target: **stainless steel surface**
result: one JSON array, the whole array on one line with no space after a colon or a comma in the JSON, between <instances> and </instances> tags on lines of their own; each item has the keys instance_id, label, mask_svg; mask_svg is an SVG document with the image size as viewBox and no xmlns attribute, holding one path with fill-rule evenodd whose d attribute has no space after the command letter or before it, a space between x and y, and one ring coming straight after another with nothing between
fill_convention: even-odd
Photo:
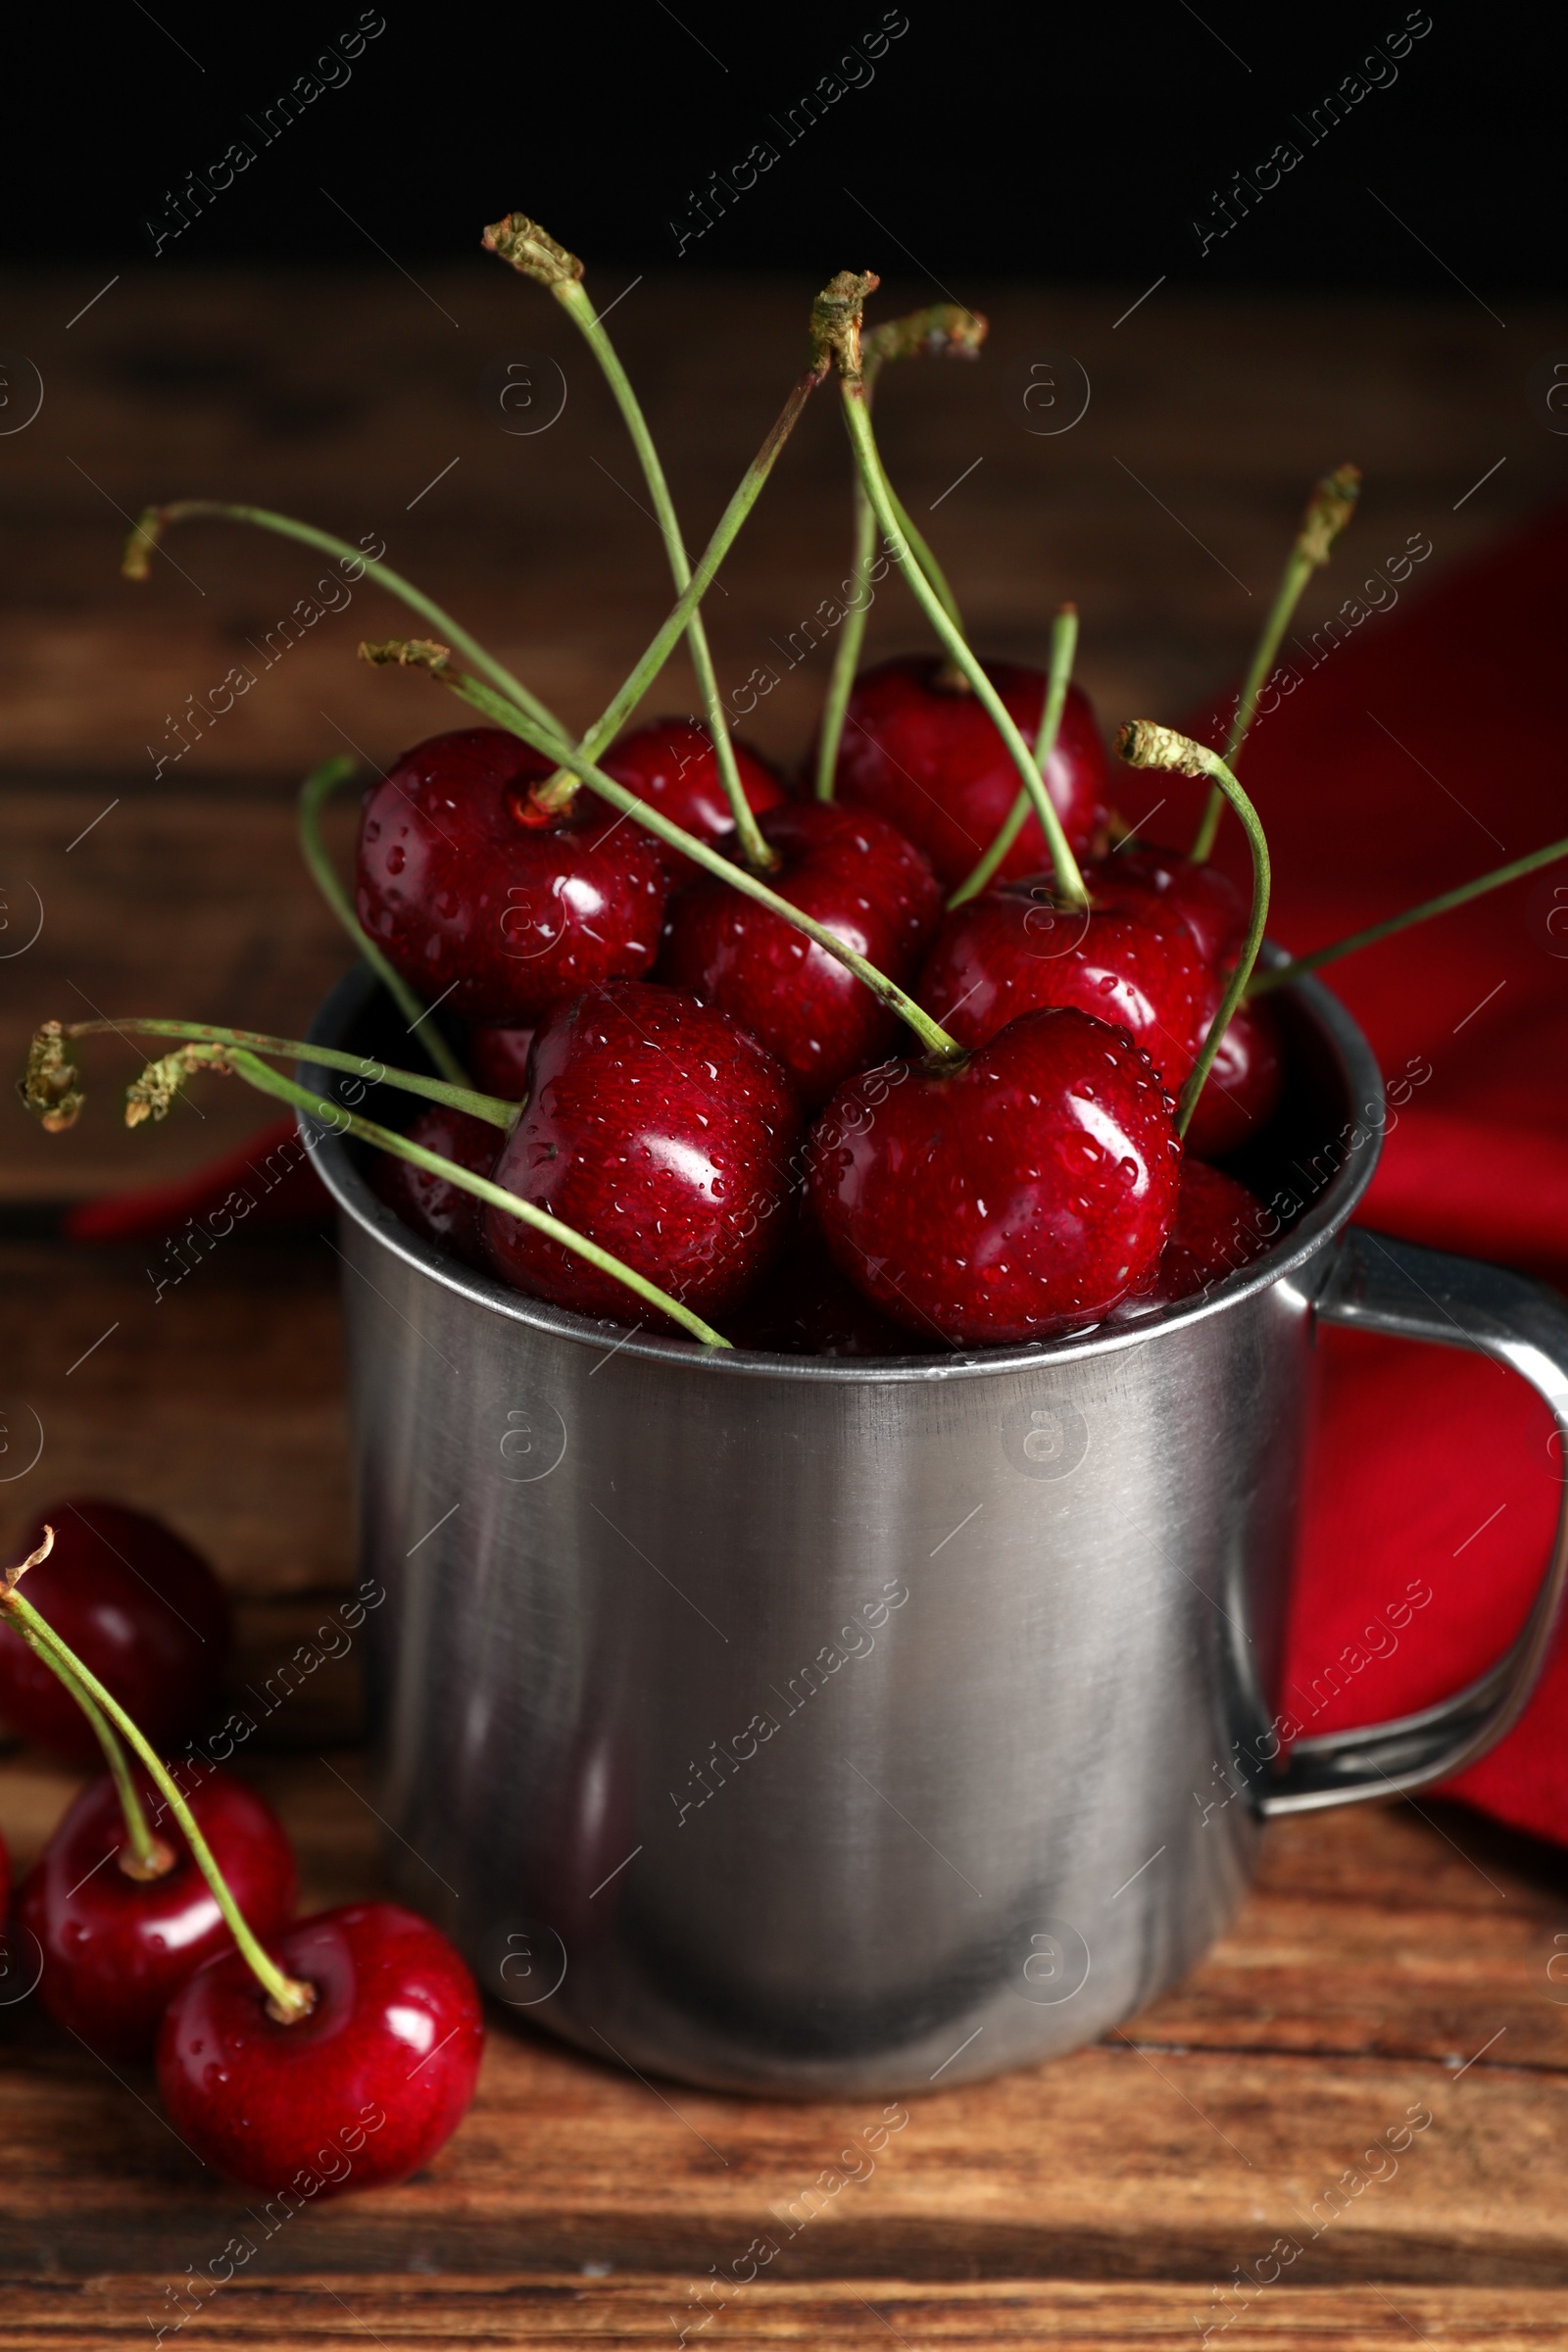
<instances>
[{"instance_id":1,"label":"stainless steel surface","mask_svg":"<svg viewBox=\"0 0 1568 2352\"><path fill-rule=\"evenodd\" d=\"M1396 1273L1378 1281L1367 1236L1343 1257L1339 1236L1376 1162L1383 1088L1365 1042L1326 991L1298 992L1298 1083L1312 1109L1288 1165L1337 1169L1270 1255L1192 1305L1074 1343L874 1362L723 1354L610 1330L512 1294L430 1250L378 1204L343 1144L320 1139L317 1161L341 1205L364 1569L386 1587L371 1659L395 1883L457 1936L492 1996L600 2055L709 2085L778 2093L905 2092L980 2077L1076 2046L1126 2018L1195 1963L1229 1919L1254 1865L1264 1811L1418 1785L1494 1737L1532 1680L1563 1569L1562 1544L1528 1635L1485 1686L1388 1733L1299 1743L1282 1780L1275 1704L1299 1481L1314 1310L1492 1349L1561 1400L1568 1396L1568 1312L1537 1286L1455 1260L1435 1260L1449 1298L1418 1305L1431 1255L1391 1244ZM322 1009L319 1042L363 1043L369 990L358 974Z\"/></svg>"}]
</instances>

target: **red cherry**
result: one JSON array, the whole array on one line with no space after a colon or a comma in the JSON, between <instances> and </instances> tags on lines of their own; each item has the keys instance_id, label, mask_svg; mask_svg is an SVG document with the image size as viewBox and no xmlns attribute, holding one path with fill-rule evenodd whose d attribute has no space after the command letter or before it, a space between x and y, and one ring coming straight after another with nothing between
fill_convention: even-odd
<instances>
[{"instance_id":1,"label":"red cherry","mask_svg":"<svg viewBox=\"0 0 1568 2352\"><path fill-rule=\"evenodd\" d=\"M161 1877L141 1881L126 1874L118 1858L130 1850L115 1784L107 1774L85 1786L69 1808L19 1892L19 1917L42 1949L41 2000L54 2020L110 2057L150 2057L167 2002L198 1966L233 1945L228 1929L181 1832L143 1771L131 1766L150 1830L174 1853L173 1866ZM242 1783L211 1768L185 1797L245 1918L263 1939L283 1928L292 1910L296 1888L295 1861L282 1826L266 1803Z\"/></svg>"},{"instance_id":2,"label":"red cherry","mask_svg":"<svg viewBox=\"0 0 1568 2352\"><path fill-rule=\"evenodd\" d=\"M1214 968L1236 962L1248 929L1250 904L1236 884L1209 862L1194 862L1174 851L1127 846L1095 862L1084 876L1097 905L1138 907L1151 904L1177 915L1193 936L1204 963Z\"/></svg>"},{"instance_id":3,"label":"red cherry","mask_svg":"<svg viewBox=\"0 0 1568 2352\"><path fill-rule=\"evenodd\" d=\"M1243 1002L1230 1021L1188 1126L1185 1141L1188 1152L1201 1158L1222 1158L1255 1137L1278 1105L1284 1085L1283 1046L1275 1010L1266 999ZM1202 1009L1197 1038L1200 1042L1219 1001L1221 983L1213 980Z\"/></svg>"},{"instance_id":4,"label":"red cherry","mask_svg":"<svg viewBox=\"0 0 1568 2352\"><path fill-rule=\"evenodd\" d=\"M660 976L712 1003L749 1028L783 1065L803 1100L817 1104L849 1075L894 1047L899 1022L853 973L792 925L714 876L705 876L671 902ZM775 892L819 921L902 986L940 920L941 896L925 857L892 826L868 811L814 802L775 808L760 818L760 829L783 862L765 878Z\"/></svg>"},{"instance_id":5,"label":"red cherry","mask_svg":"<svg viewBox=\"0 0 1568 2352\"><path fill-rule=\"evenodd\" d=\"M960 883L985 852L1013 805L1021 780L999 731L972 692L938 683L943 664L935 658L903 658L860 674L851 695L836 768L835 792L844 802L873 808L926 853L945 888ZM1075 854L1085 856L1098 846L1105 822L1110 765L1087 696L1069 686L1057 740L1047 769L1046 785ZM1043 671L999 662L984 666L1011 716L1031 745L1041 722L1047 681ZM1050 854L1039 820L1031 812L999 870L1003 878L1033 874L1050 865Z\"/></svg>"},{"instance_id":6,"label":"red cherry","mask_svg":"<svg viewBox=\"0 0 1568 2352\"><path fill-rule=\"evenodd\" d=\"M655 984L620 981L560 1007L540 1025L533 1050L530 1099L495 1164L495 1181L564 1220L705 1316L736 1302L751 1286L780 1242L789 1158L800 1118L782 1070L759 1043L728 1014ZM487 1245L495 1268L517 1288L586 1314L646 1323L651 1313L615 1279L514 1217L491 1208L484 1214Z\"/></svg>"},{"instance_id":7,"label":"red cherry","mask_svg":"<svg viewBox=\"0 0 1568 2352\"><path fill-rule=\"evenodd\" d=\"M469 729L430 739L405 755L367 795L360 835L357 906L360 921L405 979L425 997L471 1020L501 1024L532 1020L549 1005L608 977L644 972L654 960L667 885L658 843L582 789L567 811L552 818L532 808L528 788L552 772L548 761L500 729Z\"/></svg>"},{"instance_id":8,"label":"red cherry","mask_svg":"<svg viewBox=\"0 0 1568 2352\"><path fill-rule=\"evenodd\" d=\"M465 1058L475 1087L507 1101L522 1101L526 1093L526 1064L534 1034L533 1025L517 1027L475 1026L468 1033Z\"/></svg>"},{"instance_id":9,"label":"red cherry","mask_svg":"<svg viewBox=\"0 0 1568 2352\"><path fill-rule=\"evenodd\" d=\"M46 1511L22 1542L25 1552L42 1543L45 1522L56 1530L53 1555L28 1573L25 1595L159 1748L171 1752L205 1716L221 1686L231 1638L230 1608L223 1589L204 1559L157 1519L109 1501L66 1500ZM15 1733L73 1762L101 1763L102 1753L86 1719L56 1676L8 1624L0 1626L0 1710Z\"/></svg>"},{"instance_id":10,"label":"red cherry","mask_svg":"<svg viewBox=\"0 0 1568 2352\"><path fill-rule=\"evenodd\" d=\"M313 1985L317 2003L307 2016L285 2026L269 2014L267 1994L238 1951L216 1958L190 1976L166 2010L156 2059L159 2090L173 2129L216 2169L268 2195L329 2196L400 2180L425 2164L450 2137L470 2103L483 2045L483 2021L471 1976L451 1943L429 1923L390 1903L369 1901L323 1912L265 1940L269 1951L291 1978Z\"/></svg>"},{"instance_id":11,"label":"red cherry","mask_svg":"<svg viewBox=\"0 0 1568 2352\"><path fill-rule=\"evenodd\" d=\"M865 1296L840 1274L808 1218L802 1216L775 1265L727 1325L725 1334L736 1347L778 1353L853 1357L903 1355L921 1351L919 1341L878 1312Z\"/></svg>"},{"instance_id":12,"label":"red cherry","mask_svg":"<svg viewBox=\"0 0 1568 2352\"><path fill-rule=\"evenodd\" d=\"M389 1154L377 1154L372 1176L373 1189L400 1220L441 1250L481 1270L490 1270L482 1235L483 1204L471 1194L443 1177ZM501 1129L439 1103L423 1109L406 1131L409 1140L448 1158L475 1174L491 1177L505 1138Z\"/></svg>"},{"instance_id":13,"label":"red cherry","mask_svg":"<svg viewBox=\"0 0 1568 2352\"><path fill-rule=\"evenodd\" d=\"M1208 978L1187 927L1151 899L1132 909L1067 908L1059 906L1049 876L993 886L949 913L920 978L916 999L962 1046L979 1046L1020 1013L1050 1004L1070 1004L1124 1029L1147 1052L1171 1093L1177 1093L1193 1063Z\"/></svg>"},{"instance_id":14,"label":"red cherry","mask_svg":"<svg viewBox=\"0 0 1568 2352\"><path fill-rule=\"evenodd\" d=\"M1023 1342L1093 1322L1146 1278L1158 1258L1174 1216L1180 1154L1169 1099L1147 1055L1124 1033L1071 1006L1024 1013L958 1065L892 1064L839 1090L811 1132L808 1199L835 1262L880 1308L914 1331L971 1346Z\"/></svg>"},{"instance_id":15,"label":"red cherry","mask_svg":"<svg viewBox=\"0 0 1568 2352\"><path fill-rule=\"evenodd\" d=\"M1265 1251L1273 1238L1264 1232L1267 1215L1261 1200L1232 1177L1189 1155L1182 1163L1175 1220L1169 1237L1151 1280L1112 1311L1116 1320L1130 1319L1200 1294Z\"/></svg>"},{"instance_id":16,"label":"red cherry","mask_svg":"<svg viewBox=\"0 0 1568 2352\"><path fill-rule=\"evenodd\" d=\"M705 726L687 719L668 716L625 734L600 761L604 771L699 839L716 845L733 832L733 817L720 776L711 737ZM760 812L784 803L790 798L780 777L759 756L737 741L733 747L743 791L750 808ZM700 870L688 857L662 844L661 849L672 888L693 878Z\"/></svg>"}]
</instances>

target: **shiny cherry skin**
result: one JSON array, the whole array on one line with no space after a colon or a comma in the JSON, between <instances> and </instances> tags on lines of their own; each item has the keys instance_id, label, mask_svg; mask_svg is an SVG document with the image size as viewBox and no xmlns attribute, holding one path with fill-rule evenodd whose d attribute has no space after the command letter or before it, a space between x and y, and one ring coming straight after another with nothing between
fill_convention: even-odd
<instances>
[{"instance_id":1,"label":"shiny cherry skin","mask_svg":"<svg viewBox=\"0 0 1568 2352\"><path fill-rule=\"evenodd\" d=\"M706 1317L740 1300L783 1240L782 1215L801 1118L782 1069L750 1033L724 1012L656 984L620 980L559 1008L539 1025L530 1061L528 1102L495 1164L495 1181L564 1221ZM517 1218L490 1207L483 1221L492 1265L504 1281L580 1313L658 1328L663 1320L618 1281Z\"/></svg>"},{"instance_id":2,"label":"shiny cherry skin","mask_svg":"<svg viewBox=\"0 0 1568 2352\"><path fill-rule=\"evenodd\" d=\"M720 1007L751 1030L782 1064L803 1101L817 1105L844 1079L894 1048L900 1025L861 981L805 934L715 876L705 876L672 901L666 923L660 976ZM772 890L822 923L901 986L910 977L941 917L941 895L927 858L894 828L867 810L814 802L781 807L762 815L760 829L782 862L764 877Z\"/></svg>"},{"instance_id":3,"label":"shiny cherry skin","mask_svg":"<svg viewBox=\"0 0 1568 2352\"><path fill-rule=\"evenodd\" d=\"M885 1099L863 1119L866 1081L853 1082L831 1101L811 1133L808 1200L837 1265L880 1309L923 1336L973 1347L1028 1342L1093 1323L1146 1279L1158 1259L1174 1218L1180 1158L1170 1101L1150 1059L1124 1033L1072 1006L1023 1013L957 1065L889 1065Z\"/></svg>"},{"instance_id":4,"label":"shiny cherry skin","mask_svg":"<svg viewBox=\"0 0 1568 2352\"><path fill-rule=\"evenodd\" d=\"M373 1189L404 1224L449 1254L480 1270L490 1270L482 1237L482 1204L475 1197L448 1179L390 1154L378 1154L372 1174ZM407 1138L479 1175L491 1177L505 1138L501 1129L444 1105L431 1103L406 1129Z\"/></svg>"},{"instance_id":5,"label":"shiny cherry skin","mask_svg":"<svg viewBox=\"0 0 1568 2352\"><path fill-rule=\"evenodd\" d=\"M1182 1163L1175 1219L1164 1249L1150 1280L1113 1309L1112 1320L1127 1320L1200 1295L1268 1250L1278 1228L1258 1199L1235 1178L1189 1155Z\"/></svg>"},{"instance_id":6,"label":"shiny cherry skin","mask_svg":"<svg viewBox=\"0 0 1568 2352\"><path fill-rule=\"evenodd\" d=\"M1236 962L1249 926L1249 901L1235 883L1209 862L1195 862L1173 851L1126 845L1094 863L1084 875L1096 904L1136 908L1151 903L1181 920L1192 935L1204 964L1214 969Z\"/></svg>"},{"instance_id":7,"label":"shiny cherry skin","mask_svg":"<svg viewBox=\"0 0 1568 2352\"><path fill-rule=\"evenodd\" d=\"M718 846L733 830L733 817L719 773L711 736L705 726L685 718L665 717L624 735L599 762L607 773L703 842ZM737 741L733 748L744 796L751 808L761 813L790 798L780 777L760 757ZM692 880L702 869L680 852L660 844L671 887Z\"/></svg>"},{"instance_id":8,"label":"shiny cherry skin","mask_svg":"<svg viewBox=\"0 0 1568 2352\"><path fill-rule=\"evenodd\" d=\"M873 808L926 853L944 888L953 889L970 872L1006 817L1020 786L1018 772L995 724L972 693L946 685L940 660L904 658L861 673L851 695L836 769L835 796L847 804ZM1102 847L1110 765L1088 698L1071 686L1045 781L1075 855L1086 856ZM1044 707L1046 675L1033 667L996 662L985 670L1028 743L1033 744ZM1030 814L999 870L1002 878L1030 875L1050 865L1049 850L1038 818Z\"/></svg>"},{"instance_id":9,"label":"shiny cherry skin","mask_svg":"<svg viewBox=\"0 0 1568 2352\"><path fill-rule=\"evenodd\" d=\"M475 1088L508 1101L522 1101L526 1092L526 1064L534 1033L534 1025L511 1027L475 1025L468 1033L464 1058Z\"/></svg>"},{"instance_id":10,"label":"shiny cherry skin","mask_svg":"<svg viewBox=\"0 0 1568 2352\"><path fill-rule=\"evenodd\" d=\"M995 885L949 913L920 977L916 1000L963 1046L978 1047L1022 1012L1053 1004L1071 1004L1122 1028L1147 1052L1168 1089L1176 1094L1192 1065L1208 978L1189 929L1152 900L1131 907L1067 908L1058 905L1049 876Z\"/></svg>"},{"instance_id":11,"label":"shiny cherry skin","mask_svg":"<svg viewBox=\"0 0 1568 2352\"><path fill-rule=\"evenodd\" d=\"M190 1976L166 2010L156 2055L158 2088L172 2127L204 2160L228 2177L270 2197L289 2189L309 2200L400 2181L428 2162L452 2135L471 2101L483 2046L483 2022L473 1979L451 1943L428 1922L391 1903L365 1901L318 1914L263 1940L289 1977L312 1984L318 1998L309 2015L285 2026L270 2015L265 1991L237 1950L217 1958Z\"/></svg>"},{"instance_id":12,"label":"shiny cherry skin","mask_svg":"<svg viewBox=\"0 0 1568 2352\"><path fill-rule=\"evenodd\" d=\"M1196 1104L1185 1139L1188 1152L1201 1158L1222 1158L1256 1137L1276 1109L1285 1087L1283 1044L1275 1010L1266 998L1241 1004L1228 1025L1210 1072ZM1212 980L1197 1034L1200 1044L1218 1004L1221 983Z\"/></svg>"},{"instance_id":13,"label":"shiny cherry skin","mask_svg":"<svg viewBox=\"0 0 1568 2352\"><path fill-rule=\"evenodd\" d=\"M25 1595L138 1724L155 1747L172 1752L206 1717L221 1686L231 1639L231 1613L224 1590L205 1560L163 1523L145 1514L108 1501L84 1497L65 1500L47 1510L22 1542L24 1554L41 1543L46 1522L56 1531L52 1556L26 1575ZM0 1713L14 1732L73 1763L100 1764L102 1751L82 1713L48 1668L8 1625L0 1626Z\"/></svg>"},{"instance_id":14,"label":"shiny cherry skin","mask_svg":"<svg viewBox=\"0 0 1568 2352\"><path fill-rule=\"evenodd\" d=\"M145 1882L127 1875L120 1859L130 1851L115 1785L107 1773L87 1785L72 1803L19 1892L18 1917L42 1947L40 1997L55 2021L109 2057L150 2058L165 2008L195 1968L232 1946L232 1936L177 1825L148 1779L136 1770L148 1826L175 1856L171 1870ZM244 1784L216 1768L206 1767L182 1791L245 1919L263 1939L283 1929L291 1914L297 1889L294 1858L282 1826L267 1804Z\"/></svg>"},{"instance_id":15,"label":"shiny cherry skin","mask_svg":"<svg viewBox=\"0 0 1568 2352\"><path fill-rule=\"evenodd\" d=\"M360 922L404 978L427 1000L470 1020L499 1024L530 1022L551 1004L612 976L640 974L654 962L667 886L661 851L652 837L582 788L567 810L552 818L532 808L529 788L552 772L549 763L508 732L480 728L435 737L408 752L367 794L360 832L357 907Z\"/></svg>"}]
</instances>

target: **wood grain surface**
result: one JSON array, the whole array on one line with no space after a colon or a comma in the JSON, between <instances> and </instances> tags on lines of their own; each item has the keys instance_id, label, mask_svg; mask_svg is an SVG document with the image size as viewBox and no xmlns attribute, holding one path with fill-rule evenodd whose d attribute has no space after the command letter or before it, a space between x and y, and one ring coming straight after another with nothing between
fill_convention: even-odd
<instances>
[{"instance_id":1,"label":"wood grain surface","mask_svg":"<svg viewBox=\"0 0 1568 2352\"><path fill-rule=\"evenodd\" d=\"M1088 2346L1199 2343L1349 2352L1405 2343L1544 2346L1568 2328L1568 1865L1448 1806L1400 1804L1277 1824L1254 1895L1200 1971L1122 2034L1055 2065L914 2101L875 2167L786 2238L790 2213L867 2118L854 2103L760 2104L637 2082L498 2017L473 2113L428 2173L395 2191L302 2214L270 2233L169 2132L143 2072L111 2073L0 1984L0 2345L67 2352L179 2336L183 2347L721 2342ZM446 600L571 721L590 717L665 608L659 545L611 405L545 298L480 266L426 276L130 273L70 330L91 287L55 275L7 282L7 342L36 359L46 397L33 426L0 440L0 782L8 936L41 904L37 941L0 960L0 1054L48 1013L175 1011L297 1033L347 953L298 872L290 799L305 767L345 744L375 765L450 717L430 686L359 668L356 640L399 624L367 591L267 662L278 624L326 568L303 550L207 526L180 534L140 591L114 571L123 519L151 496L245 497L387 541L389 559ZM1073 594L1085 619L1081 672L1105 717L1178 714L1240 668L1309 480L1348 456L1369 473L1341 590L1417 530L1432 538L1429 580L1564 487L1567 450L1529 416L1521 386L1532 359L1567 339L1564 309L1510 310L1506 330L1475 305L1183 297L963 286L995 321L987 359L890 378L880 406L888 456L988 651L1038 657L1054 604ZM0 1110L0 1292L6 1302L1 1521L9 1538L56 1494L102 1491L162 1513L210 1552L240 1603L239 1683L264 1680L352 1574L335 1257L322 1235L233 1238L159 1299L157 1246L72 1250L52 1236L61 1203L191 1168L265 1123L250 1097L214 1082L159 1130L125 1134L115 1106L134 1051L114 1039L91 1050L88 1113L58 1140ZM612 323L645 397L694 539L708 528L799 365L809 282L692 280L673 272L628 291ZM725 691L766 662L780 675L747 731L790 761L808 745L827 655L791 662L790 639L842 575L848 525L843 433L820 396L710 603ZM312 1904L378 1887L378 1830L352 1653L270 1716L242 1762L289 1822ZM0 1757L0 1831L24 1868L71 1794L71 1777L15 1747ZM492 360L528 355L535 384L565 383L560 420L532 436L501 432L478 388ZM1088 370L1089 411L1064 434L1025 430L1023 371L1068 353ZM258 684L174 761L172 717L246 660ZM921 640L891 597L871 613L872 654ZM761 2231L781 2249L753 2285L733 2270ZM1375 2153L1411 2114L1429 2116L1395 2159ZM225 2284L215 2276L234 2238L256 2241ZM676 664L659 703L686 706L691 681ZM890 283L889 311L938 289Z\"/></svg>"}]
</instances>

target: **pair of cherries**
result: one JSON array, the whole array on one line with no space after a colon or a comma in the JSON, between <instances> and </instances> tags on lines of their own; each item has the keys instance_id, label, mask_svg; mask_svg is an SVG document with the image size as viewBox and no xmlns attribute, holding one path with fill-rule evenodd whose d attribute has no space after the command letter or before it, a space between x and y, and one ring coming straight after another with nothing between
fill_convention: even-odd
<instances>
[{"instance_id":1,"label":"pair of cherries","mask_svg":"<svg viewBox=\"0 0 1568 2352\"><path fill-rule=\"evenodd\" d=\"M767 883L915 995L969 1054L960 1061L877 1063L899 1046L899 1023L857 977L792 925L581 794L564 814L542 811L532 795L548 764L505 734L475 729L419 745L366 799L357 884L360 921L412 984L468 1017L468 1063L478 1084L526 1105L510 1137L447 1109L422 1113L411 1136L568 1222L704 1315L742 1312L742 1341L867 1353L1036 1338L1091 1322L1154 1286L1176 1216L1181 1163L1169 1099L1192 1065L1246 923L1239 895L1208 868L1130 848L1104 858L1108 766L1086 698L1071 691L1046 781L1075 851L1090 858L1091 909L1069 913L1037 878L1047 844L1031 815L990 889L943 918L941 887L960 880L1009 809L1018 778L997 730L973 695L949 690L933 662L904 662L863 676L851 699L833 803L797 801L756 757L738 752L743 781L775 862ZM405 1162L382 1161L376 1181L400 1215L461 1256L552 1302L624 1321L624 1290L545 1236ZM607 771L702 839L737 854L709 736L684 720L639 729L605 759ZM1280 1070L1269 1030L1243 1017L1203 1097L1197 1148L1224 1152L1269 1112ZM1201 1188L1227 1270L1248 1253L1255 1203L1233 1185L1221 1206ZM998 667L993 677L1025 733L1038 725L1046 684L1040 672ZM779 1284L818 1307L780 1319L765 1296Z\"/></svg>"},{"instance_id":2,"label":"pair of cherries","mask_svg":"<svg viewBox=\"0 0 1568 2352\"><path fill-rule=\"evenodd\" d=\"M74 1798L20 1888L8 1936L18 1965L36 1946L39 1995L53 2020L113 2062L155 2060L159 2091L175 2130L208 2164L271 2196L309 2175L311 2196L406 2179L445 2144L470 2103L482 2046L482 2020L472 1979L455 1949L430 1924L388 1902L356 1903L293 1922L298 1874L286 1834L271 1809L239 1780L203 1760L178 1769L180 1791L245 1921L285 1975L314 1989L308 2015L282 2024L233 1938L186 1838L150 1773L133 1759L131 1779L153 1840L152 1863L137 1854L112 1775L93 1778ZM80 1499L45 1515L57 1541L22 1586L33 1608L165 1754L204 1721L220 1684L230 1626L226 1597L207 1562L159 1522L114 1503ZM0 1709L10 1726L72 1762L102 1758L96 1736L65 1687L10 1623L0 1625ZM42 1521L26 1549L42 1544Z\"/></svg>"}]
</instances>

